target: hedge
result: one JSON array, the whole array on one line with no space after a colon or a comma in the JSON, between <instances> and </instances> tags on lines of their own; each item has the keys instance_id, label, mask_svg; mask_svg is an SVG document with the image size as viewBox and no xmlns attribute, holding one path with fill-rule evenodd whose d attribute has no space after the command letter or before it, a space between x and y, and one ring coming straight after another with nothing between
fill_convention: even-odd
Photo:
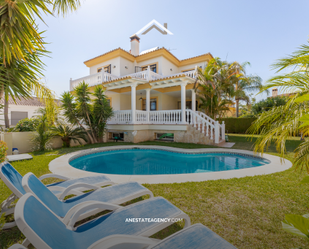
<instances>
[{"instance_id":1,"label":"hedge","mask_svg":"<svg viewBox=\"0 0 309 249\"><path fill-rule=\"evenodd\" d=\"M257 118L223 118L218 121L220 122L221 124L223 120L225 123L225 128L226 132L231 133L238 133L245 134L247 130L256 119Z\"/></svg>"}]
</instances>

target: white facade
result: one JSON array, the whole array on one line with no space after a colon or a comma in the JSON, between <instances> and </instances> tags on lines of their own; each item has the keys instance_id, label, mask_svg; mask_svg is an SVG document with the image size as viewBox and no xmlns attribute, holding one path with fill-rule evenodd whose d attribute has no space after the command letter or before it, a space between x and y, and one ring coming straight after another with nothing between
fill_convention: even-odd
<instances>
[{"instance_id":1,"label":"white facade","mask_svg":"<svg viewBox=\"0 0 309 249\"><path fill-rule=\"evenodd\" d=\"M16 105L11 105L13 104L9 105L8 114L10 127L15 125L17 120L16 119L12 120L12 111L13 113L16 112L25 114L23 115L18 115L16 116L31 118L39 114L35 113L39 110L38 109L42 107L43 106L34 106ZM0 125L3 126L5 125L4 118L3 109L2 112L0 114Z\"/></svg>"},{"instance_id":2,"label":"white facade","mask_svg":"<svg viewBox=\"0 0 309 249\"><path fill-rule=\"evenodd\" d=\"M198 68L203 69L212 57L210 53L184 60L180 60L164 48L152 50L144 53L139 53L139 39L135 34L131 38L131 53L130 53L119 48L85 62L90 71L90 75L82 78L70 81L70 89L73 90L80 82L85 81L91 87L97 85L102 85L114 111L114 115L108 124L110 130L118 130L126 131L134 129L145 132L141 127L135 125L160 125L168 130L166 125L182 125L182 127L190 125L215 142L218 143L224 139L225 130L224 125L222 125L202 113L198 112L198 107L196 95L194 88ZM133 138L136 134L133 131ZM177 130L174 126L172 130Z\"/></svg>"}]
</instances>

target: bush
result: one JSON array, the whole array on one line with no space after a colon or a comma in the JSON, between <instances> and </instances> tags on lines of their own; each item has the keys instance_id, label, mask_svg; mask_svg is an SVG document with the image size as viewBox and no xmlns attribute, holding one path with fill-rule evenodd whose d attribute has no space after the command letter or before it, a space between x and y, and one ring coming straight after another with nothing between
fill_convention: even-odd
<instances>
[{"instance_id":1,"label":"bush","mask_svg":"<svg viewBox=\"0 0 309 249\"><path fill-rule=\"evenodd\" d=\"M238 133L245 134L247 130L256 119L257 118L221 118L219 121L221 124L223 120L225 123L225 128L226 132L231 133Z\"/></svg>"},{"instance_id":2,"label":"bush","mask_svg":"<svg viewBox=\"0 0 309 249\"><path fill-rule=\"evenodd\" d=\"M2 141L0 141L0 163L4 162L6 160L7 152L8 148L6 143Z\"/></svg>"},{"instance_id":3,"label":"bush","mask_svg":"<svg viewBox=\"0 0 309 249\"><path fill-rule=\"evenodd\" d=\"M16 127L12 128L12 131L15 132L20 132L35 131L35 130L39 123L39 119L38 118L34 118L28 119L30 118L26 118L21 120L14 126Z\"/></svg>"}]
</instances>

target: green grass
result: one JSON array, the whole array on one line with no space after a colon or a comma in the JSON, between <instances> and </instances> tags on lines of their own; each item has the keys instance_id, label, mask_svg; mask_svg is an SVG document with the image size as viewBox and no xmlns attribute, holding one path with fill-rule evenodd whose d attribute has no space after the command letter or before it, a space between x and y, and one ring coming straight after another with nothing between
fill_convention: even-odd
<instances>
[{"instance_id":1,"label":"green grass","mask_svg":"<svg viewBox=\"0 0 309 249\"><path fill-rule=\"evenodd\" d=\"M282 230L281 225L284 215L289 213L300 214L309 213L309 185L299 184L305 173L290 169L283 172L267 175L224 180L167 184L144 184L157 196L163 196L190 216L192 223L202 223L238 248L293 248L298 247L309 248L309 242L305 239L294 236ZM108 143L104 144L65 149L61 149L42 153L33 153L33 160L16 162L12 165L23 175L30 171L38 176L49 173L48 166L50 161L63 154L82 149L101 146L122 145L132 143ZM21 242L24 238L17 228L0 232L0 242L1 248L6 248L17 242ZM229 135L231 142L235 142L233 149L252 149L253 141L248 141L244 135L234 135ZM156 142L145 142L141 145L160 145L184 148L206 148L211 146L191 144ZM163 238L180 229L184 224L176 224L153 236L157 238ZM292 159L293 151L301 141L291 138L287 144L287 158ZM7 198L11 192L0 179L0 202ZM275 147L270 146L269 153L276 154Z\"/></svg>"}]
</instances>

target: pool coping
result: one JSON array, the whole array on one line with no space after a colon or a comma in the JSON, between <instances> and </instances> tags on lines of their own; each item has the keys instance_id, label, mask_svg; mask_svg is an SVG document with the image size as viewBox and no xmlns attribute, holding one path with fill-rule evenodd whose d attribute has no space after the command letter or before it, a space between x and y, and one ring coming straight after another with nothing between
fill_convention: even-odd
<instances>
[{"instance_id":1,"label":"pool coping","mask_svg":"<svg viewBox=\"0 0 309 249\"><path fill-rule=\"evenodd\" d=\"M285 159L283 160L279 157L264 153L262 157L260 153L255 153L251 151L231 149L213 148L187 149L177 148L165 146L139 145L124 145L120 146L111 146L82 150L70 153L59 157L53 160L49 164L49 169L52 173L57 174L71 178L76 178L92 176L104 175L108 177L114 182L119 183L133 181L141 183L148 183L152 184L161 183L171 183L194 182L223 179L238 178L249 176L264 175L283 171L288 169L293 166L290 161ZM199 153L210 153L214 152L225 153L233 153L257 157L255 156L261 157L270 161L270 163L265 165L252 168L214 172L182 174L148 175L120 175L89 172L74 168L68 163L72 160L80 156L106 151L126 149L132 149L132 148L165 150L174 152L194 154Z\"/></svg>"}]
</instances>

